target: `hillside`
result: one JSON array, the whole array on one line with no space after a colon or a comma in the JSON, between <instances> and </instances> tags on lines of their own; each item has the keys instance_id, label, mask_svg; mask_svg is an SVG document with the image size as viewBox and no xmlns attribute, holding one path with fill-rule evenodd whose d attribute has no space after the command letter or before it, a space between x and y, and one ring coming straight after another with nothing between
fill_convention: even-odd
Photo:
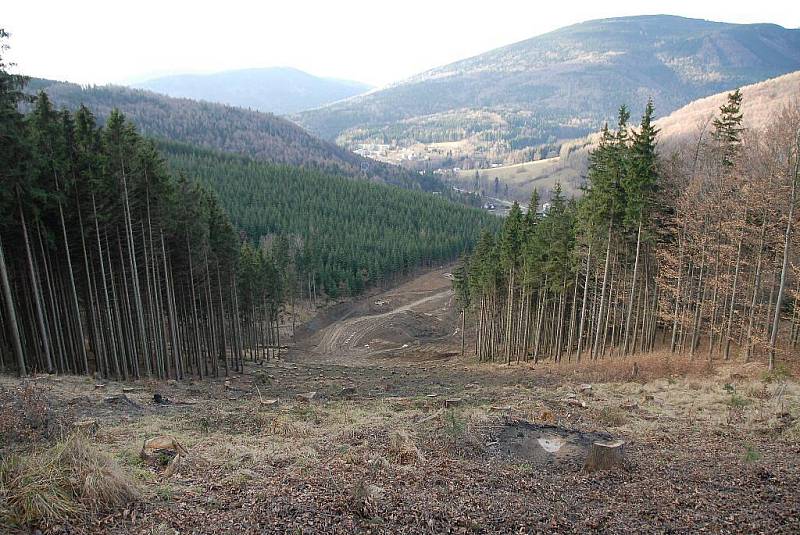
<instances>
[{"instance_id":1,"label":"hillside","mask_svg":"<svg viewBox=\"0 0 800 535\"><path fill-rule=\"evenodd\" d=\"M476 209L458 205L436 196L385 185L351 180L297 167L276 165L171 142L161 142L159 148L174 172L190 177L215 192L235 226L255 241L272 234L297 237L302 247L306 271L312 272L327 295L356 294L365 288L385 281L420 266L428 266L454 259L473 246L482 229L495 230L499 225L496 217Z\"/></svg>"},{"instance_id":2,"label":"hillside","mask_svg":"<svg viewBox=\"0 0 800 535\"><path fill-rule=\"evenodd\" d=\"M114 108L120 109L138 128L146 136L186 143L214 150L247 156L274 163L315 168L333 174L362 178L399 185L411 189L442 190L442 186L434 177L424 176L396 167L369 160L340 147L311 135L290 121L273 115L220 104L168 97L147 91L117 86L81 86L74 84L33 78L25 89L31 94L45 89L56 107L64 107L74 110L83 104L90 108L100 122L104 122Z\"/></svg>"},{"instance_id":3,"label":"hillside","mask_svg":"<svg viewBox=\"0 0 800 535\"><path fill-rule=\"evenodd\" d=\"M274 68L247 69L207 74L182 74L156 78L132 86L176 97L215 102L277 114L294 113L314 108L363 93L369 90L370 86L359 82L318 77L293 68L273 67Z\"/></svg>"},{"instance_id":4,"label":"hillside","mask_svg":"<svg viewBox=\"0 0 800 535\"><path fill-rule=\"evenodd\" d=\"M369 148L371 144L388 144L389 159L433 160L432 165L453 166L453 162L514 163L557 155L562 140L580 137L597 130L624 101L633 105L634 116L638 115L647 97L654 97L659 114L666 114L697 98L800 69L800 31L769 24L739 25L659 15L598 20L577 24L429 71L390 87L295 116L298 122L319 135L352 149Z\"/></svg>"},{"instance_id":5,"label":"hillside","mask_svg":"<svg viewBox=\"0 0 800 535\"><path fill-rule=\"evenodd\" d=\"M792 104L800 99L800 71L791 73L741 88L743 99L741 108L744 127L757 130L765 128L784 107ZM728 92L723 92L691 102L656 122L661 131L660 138L662 145L670 146L689 136L695 136L719 110L726 100Z\"/></svg>"},{"instance_id":6,"label":"hillside","mask_svg":"<svg viewBox=\"0 0 800 535\"><path fill-rule=\"evenodd\" d=\"M461 170L446 174L447 179L462 189L481 190L490 194L494 193L494 178L498 178L502 194L507 184L509 188L508 198L526 203L534 187L547 199L555 183L559 182L568 194L578 194L588 163L588 153L597 135L593 134L582 138L563 143L559 156L549 159L493 168L477 170L479 179L476 186L475 178L476 170ZM742 87L743 100L742 104L743 124L747 129L764 129L773 117L780 113L783 108L800 98L800 70L786 75ZM718 114L720 106L725 103L728 92L724 91L708 97L696 100L655 121L660 131L658 138L660 149L666 152L683 140L695 136L708 125L711 118Z\"/></svg>"}]
</instances>

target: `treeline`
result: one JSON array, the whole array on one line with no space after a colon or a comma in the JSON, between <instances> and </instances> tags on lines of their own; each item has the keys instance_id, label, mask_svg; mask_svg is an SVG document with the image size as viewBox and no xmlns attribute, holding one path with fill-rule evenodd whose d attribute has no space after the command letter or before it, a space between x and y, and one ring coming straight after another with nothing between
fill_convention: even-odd
<instances>
[{"instance_id":1,"label":"treeline","mask_svg":"<svg viewBox=\"0 0 800 535\"><path fill-rule=\"evenodd\" d=\"M526 215L515 205L497 237L484 232L474 252L457 274L455 286L463 308L474 310L477 354L480 360L509 362L533 359L576 360L651 351L657 348L694 355L703 352L708 358L765 357L773 368L777 355L795 350L800 334L796 240L794 232L800 134L800 114L797 107L784 111L765 132L746 131L742 126L741 95L737 90L693 142L666 156L656 150L657 129L652 125L653 105L649 102L638 128L630 128L627 108L620 108L616 129L604 128L599 144L591 153L584 193L579 200L566 200L559 190L553 194L549 211L536 214L536 194Z\"/></svg>"},{"instance_id":2,"label":"treeline","mask_svg":"<svg viewBox=\"0 0 800 535\"><path fill-rule=\"evenodd\" d=\"M493 215L445 200L438 196L370 182L349 180L310 169L270 164L243 157L215 152L177 143L161 142L159 147L176 173L192 177L216 193L237 227L254 243L276 235L285 237L292 261L289 266L298 282L297 295L312 298L324 295L334 298L357 294L368 287L393 282L397 276L409 273L417 268L433 266L453 259L472 248L481 229L497 230L500 221Z\"/></svg>"},{"instance_id":3,"label":"treeline","mask_svg":"<svg viewBox=\"0 0 800 535\"><path fill-rule=\"evenodd\" d=\"M242 369L244 358L264 358L268 349L279 347L277 320L287 281L280 271L282 251L244 245L214 195L190 180L171 176L152 143L141 137L119 112L112 112L104 128L98 127L91 112L83 106L74 114L55 110L44 92L39 94L26 117L17 112L24 79L8 74L0 63L0 180L0 279L3 305L0 314L0 371L82 373L119 378L150 376L159 378L216 375Z\"/></svg>"},{"instance_id":4,"label":"treeline","mask_svg":"<svg viewBox=\"0 0 800 535\"><path fill-rule=\"evenodd\" d=\"M288 120L271 114L214 103L169 97L148 91L117 86L88 86L34 79L28 84L27 92L35 94L39 91L46 91L56 107L65 107L73 111L84 105L95 114L99 122L107 120L113 110L121 110L144 136L190 144L211 150L243 155L257 160L318 170L324 173L383 182L414 190L438 191L455 201L464 204L478 204L473 199L446 188L435 175L418 173L395 166L366 159L334 144L315 137Z\"/></svg>"}]
</instances>

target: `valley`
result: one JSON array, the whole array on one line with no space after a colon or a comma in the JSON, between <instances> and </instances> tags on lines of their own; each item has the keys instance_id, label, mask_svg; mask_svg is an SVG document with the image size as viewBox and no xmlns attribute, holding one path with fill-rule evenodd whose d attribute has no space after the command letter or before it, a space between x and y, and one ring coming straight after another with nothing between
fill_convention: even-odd
<instances>
[{"instance_id":1,"label":"valley","mask_svg":"<svg viewBox=\"0 0 800 535\"><path fill-rule=\"evenodd\" d=\"M353 3L198 6L186 11L144 0L120 16L110 10L9 5L9 29L0 25L0 533L12 535L215 534L800 533L800 87L800 15L783 6L737 6L736 13L697 4L690 14L729 18L732 22L668 15L646 15L595 5L602 18L583 22L563 6L510 3L443 10L439 4L391 6ZM172 74L127 87L108 80L142 78L143 72ZM307 73L349 73L340 78Z\"/></svg>"}]
</instances>

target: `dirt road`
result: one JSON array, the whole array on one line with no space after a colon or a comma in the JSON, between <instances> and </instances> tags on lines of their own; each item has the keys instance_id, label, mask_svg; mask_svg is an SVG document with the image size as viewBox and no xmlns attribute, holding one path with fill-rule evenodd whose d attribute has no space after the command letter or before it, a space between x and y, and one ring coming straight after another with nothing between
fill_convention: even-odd
<instances>
[{"instance_id":1,"label":"dirt road","mask_svg":"<svg viewBox=\"0 0 800 535\"><path fill-rule=\"evenodd\" d=\"M339 307L334 321L322 322L317 329L298 341L296 355L308 354L317 362L323 361L348 366L357 366L375 364L384 359L395 357L402 353L404 357L413 356L418 360L424 356L440 358L451 356L459 334L453 293L449 268L442 268L422 276L394 289Z\"/></svg>"}]
</instances>

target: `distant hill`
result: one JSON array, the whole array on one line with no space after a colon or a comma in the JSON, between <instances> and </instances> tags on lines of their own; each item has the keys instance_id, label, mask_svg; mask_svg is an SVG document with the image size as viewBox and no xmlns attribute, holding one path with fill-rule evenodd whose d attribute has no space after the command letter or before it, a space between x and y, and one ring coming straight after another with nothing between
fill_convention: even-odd
<instances>
[{"instance_id":1,"label":"distant hill","mask_svg":"<svg viewBox=\"0 0 800 535\"><path fill-rule=\"evenodd\" d=\"M740 88L743 95L741 110L743 115L743 127L751 129L764 129L783 107L800 102L800 71L792 73ZM719 113L719 108L727 101L727 91L694 101L664 117L660 118L657 122L660 132L659 138L662 145L669 147L688 137L693 137L704 128L710 128L710 120Z\"/></svg>"},{"instance_id":2,"label":"distant hill","mask_svg":"<svg viewBox=\"0 0 800 535\"><path fill-rule=\"evenodd\" d=\"M577 138L598 130L604 120L611 120L621 102L631 105L635 117L649 96L655 99L658 114L664 115L698 98L800 69L800 31L771 24L732 24L660 15L596 20L570 26L420 74L393 86L296 115L295 119L311 131L352 149L371 143L395 144L398 148L409 148L417 159L429 158L445 167L467 163L514 163L558 155L562 140Z\"/></svg>"},{"instance_id":3,"label":"distant hill","mask_svg":"<svg viewBox=\"0 0 800 535\"><path fill-rule=\"evenodd\" d=\"M278 114L294 113L314 108L366 92L372 87L359 82L318 77L293 68L275 67L268 68L236 70L209 74L182 74L156 78L133 85L133 87L152 91L174 97L179 97L220 103Z\"/></svg>"},{"instance_id":4,"label":"distant hill","mask_svg":"<svg viewBox=\"0 0 800 535\"><path fill-rule=\"evenodd\" d=\"M76 109L83 103L103 121L114 108L118 108L137 125L141 133L147 136L180 142L218 151L242 155L274 163L315 168L328 173L389 183L412 189L431 191L443 191L443 186L437 178L364 158L336 145L313 136L292 122L274 115L225 105L170 97L143 90L116 86L94 86L84 87L74 84L33 78L26 88L30 94L44 89L57 107Z\"/></svg>"},{"instance_id":5,"label":"distant hill","mask_svg":"<svg viewBox=\"0 0 800 535\"><path fill-rule=\"evenodd\" d=\"M598 138L597 133L591 135L563 143L559 157L516 165L476 170L462 170L449 174L448 179L462 189L481 190L490 195L494 195L494 177L498 178L499 194L505 193L505 185L509 187L508 198L526 203L533 189L537 188L545 199L558 181L567 193L577 195L588 165L588 153ZM786 75L742 87L743 99L741 109L743 116L743 127L751 129L762 129L787 106L800 101L800 70ZM655 122L660 131L657 140L661 153L667 153L682 141L695 138L701 131L711 128L710 121L719 114L719 109L727 100L728 90L714 95L696 100ZM635 125L639 118L634 116L631 120Z\"/></svg>"}]
</instances>

